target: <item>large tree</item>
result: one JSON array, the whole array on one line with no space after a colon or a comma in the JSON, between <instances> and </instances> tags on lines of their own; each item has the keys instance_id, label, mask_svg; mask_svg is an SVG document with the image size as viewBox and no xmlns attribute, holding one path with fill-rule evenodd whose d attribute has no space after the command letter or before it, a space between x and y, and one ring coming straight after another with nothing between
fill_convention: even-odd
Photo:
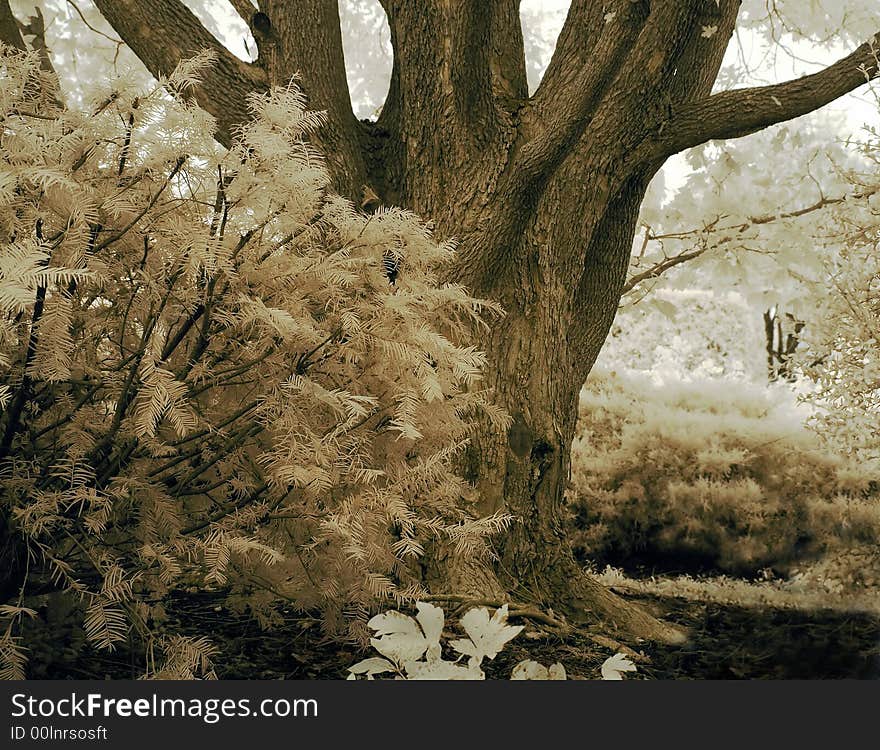
<instances>
[{"instance_id":1,"label":"large tree","mask_svg":"<svg viewBox=\"0 0 880 750\"><path fill-rule=\"evenodd\" d=\"M877 76L880 33L823 71L781 84L712 92L740 14L741 0L574 0L539 88L529 96L518 0L383 0L394 50L393 72L386 101L376 122L359 121L353 112L347 86L338 8L335 0L259 0L259 10L247 0L229 0L251 29L260 51L256 62L245 63L223 47L180 0L94 0L101 13L155 76L169 73L180 60L210 47L217 59L195 96L216 119L221 143L247 116L246 95L298 76L313 108L327 111L327 123L319 136L336 189L359 203L374 192L381 203L405 206L434 221L438 235L457 237L461 246L448 278L464 284L476 295L500 301L507 313L481 340L492 364L487 379L514 422L505 436L487 430L475 440L463 468L479 490L484 514L505 510L521 519L500 543L497 577L508 589L516 587L571 614L595 612L630 635L673 639L677 633L608 593L578 571L559 524L580 391L606 337L623 291L638 214L648 183L670 156L713 139L737 138L815 110ZM0 0L0 26L8 30L6 0Z\"/></svg>"}]
</instances>

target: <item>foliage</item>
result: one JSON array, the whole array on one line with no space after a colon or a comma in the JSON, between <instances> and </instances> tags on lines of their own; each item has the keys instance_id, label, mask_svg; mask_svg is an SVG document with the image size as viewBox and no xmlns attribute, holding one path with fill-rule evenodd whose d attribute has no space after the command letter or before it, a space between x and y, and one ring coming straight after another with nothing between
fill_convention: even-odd
<instances>
[{"instance_id":1,"label":"foliage","mask_svg":"<svg viewBox=\"0 0 880 750\"><path fill-rule=\"evenodd\" d=\"M845 612L861 612L875 615L880 614L880 599L877 595L877 589L880 584L880 557L875 544L858 549L844 550L840 556L832 555L809 564L786 579L776 578L769 574L760 580L746 580L725 575L711 576L678 575L674 576L630 577L619 569L608 566L596 577L600 583L637 596L669 597L741 607L809 611L829 609Z\"/></svg>"},{"instance_id":2,"label":"foliage","mask_svg":"<svg viewBox=\"0 0 880 750\"><path fill-rule=\"evenodd\" d=\"M480 680L486 678L480 666L484 658L493 659L509 640L516 636L524 628L507 624L507 606L499 607L491 617L486 608L471 608L460 621L467 637L450 641L449 646L460 655L455 661L443 660L440 640L444 625L444 613L440 608L428 603L417 602L417 616L413 618L396 611L376 615L368 623L378 637L371 639L371 644L384 658L373 657L362 661L349 668L349 679L356 679L357 675L364 674L371 680L375 675L391 672L404 679ZM466 666L457 662L466 655L468 659Z\"/></svg>"},{"instance_id":3,"label":"foliage","mask_svg":"<svg viewBox=\"0 0 880 750\"><path fill-rule=\"evenodd\" d=\"M880 222L877 217L880 204L880 134L872 130L862 149L871 164L870 171L850 174L853 192L864 196L838 205L824 242L830 249L825 258L822 289L815 283L811 289L815 304L806 318L804 344L799 364L816 385L805 397L817 408L811 423L828 443L837 446L863 463L880 479L880 446L876 437L880 432L880 254Z\"/></svg>"},{"instance_id":4,"label":"foliage","mask_svg":"<svg viewBox=\"0 0 880 750\"><path fill-rule=\"evenodd\" d=\"M803 424L803 411L795 408L792 395L783 386L769 389L724 380L671 383L653 382L649 375L594 373L580 400L581 427L573 451L569 509L576 532L574 540L584 557L617 562L640 556L672 562L685 559L729 572L753 574L768 566L787 572L794 564L857 544L874 543L880 530L880 508L876 476L857 463L829 452Z\"/></svg>"},{"instance_id":5,"label":"foliage","mask_svg":"<svg viewBox=\"0 0 880 750\"><path fill-rule=\"evenodd\" d=\"M191 586L227 591L231 602L268 623L278 602L323 609L328 628L363 621L376 599L408 600L422 592L416 560L430 540L447 541L458 556L482 556L484 536L505 526L506 517L473 520L467 511L471 491L451 466L478 417L503 428L507 422L478 388L484 356L466 343L472 327L497 309L439 281L437 271L455 249L433 241L427 228L404 210L384 210L365 216L328 190L328 174L304 138L320 121L293 86L250 99L254 117L227 154L212 140L212 120L184 97L206 60L190 61L146 93L118 80L97 95L89 112L39 110L38 60L6 50L0 64L3 169L0 178L0 444L2 513L14 523L21 564L20 595L51 581L81 602L87 634L94 645L110 649L132 631L159 652L150 629L163 618L163 600L176 588ZM205 643L170 638L164 663L150 671L210 672ZM391 255L403 264L395 284L388 282L382 261ZM0 646L8 657L14 637L10 630Z\"/></svg>"},{"instance_id":6,"label":"foliage","mask_svg":"<svg viewBox=\"0 0 880 750\"><path fill-rule=\"evenodd\" d=\"M394 611L374 616L368 624L378 635L370 641L382 656L367 658L350 667L348 679L353 680L362 675L371 680L377 675L392 673L397 679L420 680L485 680L481 665L484 658L493 659L524 627L507 625L508 605L499 608L490 616L486 608L472 608L462 617L460 624L467 637L448 641L448 646L459 655L455 661L443 660L440 640L443 633L445 617L441 608L428 603L418 601L416 618ZM546 667L532 660L524 660L515 665L510 680L566 680L566 672L561 662ZM601 674L603 680L623 680L622 673L636 671L635 665L620 652L602 663ZM465 657L469 657L466 666L458 663Z\"/></svg>"},{"instance_id":7,"label":"foliage","mask_svg":"<svg viewBox=\"0 0 880 750\"><path fill-rule=\"evenodd\" d=\"M761 314L763 309L752 306L745 296L737 292L722 294L712 290L675 288L674 283L656 289L637 304L622 304L597 362L597 367L612 370L621 368L650 372L655 379L684 381L721 377L758 381L766 379L766 363Z\"/></svg>"},{"instance_id":8,"label":"foliage","mask_svg":"<svg viewBox=\"0 0 880 750\"><path fill-rule=\"evenodd\" d=\"M775 304L803 318L813 307L811 283L823 281L823 261L828 253L827 244L820 239L827 231L835 207L856 191L846 173L866 168L865 156L845 143L828 142L827 132L849 133L856 128L839 116L818 113L797 127L787 123L736 141L707 144L686 153L688 176L670 199L659 206L656 198L643 206L630 269L631 284L641 279L625 297L626 304L649 304L659 290L722 288L737 291L758 315ZM690 308L664 297L664 306L686 315Z\"/></svg>"}]
</instances>

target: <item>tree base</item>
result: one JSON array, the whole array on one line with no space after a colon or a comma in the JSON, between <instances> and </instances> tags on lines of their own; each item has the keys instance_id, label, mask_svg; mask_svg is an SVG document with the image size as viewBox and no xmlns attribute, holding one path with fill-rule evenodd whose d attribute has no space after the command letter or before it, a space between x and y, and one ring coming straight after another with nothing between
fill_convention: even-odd
<instances>
[{"instance_id":1,"label":"tree base","mask_svg":"<svg viewBox=\"0 0 880 750\"><path fill-rule=\"evenodd\" d=\"M594 625L618 639L631 645L646 641L675 645L685 643L689 637L684 631L655 617L639 605L621 598L596 581L578 565L572 557L564 556L559 564L544 569L540 576L534 568L508 585L487 565L473 560L451 562L447 557L447 565L441 575L432 576L428 584L432 593L452 593L476 599L507 601L512 591L516 589L516 597L552 611L573 625ZM531 587L522 585L524 580L534 581Z\"/></svg>"},{"instance_id":2,"label":"tree base","mask_svg":"<svg viewBox=\"0 0 880 750\"><path fill-rule=\"evenodd\" d=\"M689 638L684 631L655 617L639 605L621 598L596 581L585 572L580 571L569 587L565 613L570 621L581 623L596 621L605 629L610 630L624 641L635 640L642 640L674 645L684 644Z\"/></svg>"}]
</instances>

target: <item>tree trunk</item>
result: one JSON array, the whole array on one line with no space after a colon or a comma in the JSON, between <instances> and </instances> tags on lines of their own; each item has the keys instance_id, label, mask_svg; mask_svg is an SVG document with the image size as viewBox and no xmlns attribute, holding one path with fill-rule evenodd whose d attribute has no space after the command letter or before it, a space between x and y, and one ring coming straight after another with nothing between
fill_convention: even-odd
<instances>
[{"instance_id":1,"label":"tree trunk","mask_svg":"<svg viewBox=\"0 0 880 750\"><path fill-rule=\"evenodd\" d=\"M336 188L359 203L366 184L386 203L405 206L435 222L438 236L460 238L460 252L449 277L467 285L472 293L499 301L508 313L481 342L490 356L489 383L514 420L508 435L479 434L466 461L467 476L479 487L484 513L505 510L519 519L501 545L498 575L505 584L580 617L589 611L631 636L675 640L680 634L603 590L577 570L560 522L579 392L607 335L621 296L640 203L650 179L670 155L713 138L738 137L816 109L878 74L870 43L820 73L783 84L710 94L740 9L740 0L574 0L539 90L528 96L518 0L382 0L390 26L395 61L387 99L377 123L357 123L348 100L336 4L327 0L261 0L259 24L244 1L231 3L251 25L261 53L256 65L242 64L216 42L179 0L95 0L100 11L154 74L167 73L177 61L208 45L218 53L218 63L197 93L198 102L216 116L222 140L243 117L245 94L300 74L312 108L327 110L328 126L320 135Z\"/></svg>"}]
</instances>

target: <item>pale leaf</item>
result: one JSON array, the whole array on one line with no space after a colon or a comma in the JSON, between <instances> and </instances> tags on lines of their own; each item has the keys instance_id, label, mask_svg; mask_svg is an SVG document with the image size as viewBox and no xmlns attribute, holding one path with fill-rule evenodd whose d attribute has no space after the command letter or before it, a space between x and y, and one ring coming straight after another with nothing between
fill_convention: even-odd
<instances>
[{"instance_id":1,"label":"pale leaf","mask_svg":"<svg viewBox=\"0 0 880 750\"><path fill-rule=\"evenodd\" d=\"M536 661L530 660L523 660L516 665L511 674L510 680L545 680L549 679L549 674L548 669Z\"/></svg>"},{"instance_id":2,"label":"pale leaf","mask_svg":"<svg viewBox=\"0 0 880 750\"><path fill-rule=\"evenodd\" d=\"M508 606L504 605L496 610L490 620L487 608L475 608L468 611L461 620L461 624L470 639L452 641L451 645L461 653L469 656L478 663L485 657L493 659L504 645L523 630L523 626L513 626L507 625L507 618Z\"/></svg>"},{"instance_id":3,"label":"pale leaf","mask_svg":"<svg viewBox=\"0 0 880 750\"><path fill-rule=\"evenodd\" d=\"M380 637L371 639L371 643L377 651L397 664L402 664L419 659L424 653L428 644L417 622L412 618L397 611L391 611L386 613L374 616L368 623L369 627L376 631Z\"/></svg>"},{"instance_id":4,"label":"pale leaf","mask_svg":"<svg viewBox=\"0 0 880 750\"><path fill-rule=\"evenodd\" d=\"M450 661L439 660L424 662L416 661L406 664L407 679L412 680L485 680L485 675L479 667L466 667Z\"/></svg>"},{"instance_id":5,"label":"pale leaf","mask_svg":"<svg viewBox=\"0 0 880 750\"><path fill-rule=\"evenodd\" d=\"M378 657L372 657L363 660L348 668L351 675L348 679L352 679L354 675L363 674L373 675L396 670L395 665L386 659Z\"/></svg>"},{"instance_id":6,"label":"pale leaf","mask_svg":"<svg viewBox=\"0 0 880 750\"><path fill-rule=\"evenodd\" d=\"M427 646L426 660L430 661L440 659L441 650L440 641L444 624L444 614L442 609L429 603L417 602L417 613L416 618L423 631Z\"/></svg>"},{"instance_id":7,"label":"pale leaf","mask_svg":"<svg viewBox=\"0 0 880 750\"><path fill-rule=\"evenodd\" d=\"M619 652L605 660L601 667L602 680L623 680L623 672L636 672L636 665L623 654Z\"/></svg>"}]
</instances>

